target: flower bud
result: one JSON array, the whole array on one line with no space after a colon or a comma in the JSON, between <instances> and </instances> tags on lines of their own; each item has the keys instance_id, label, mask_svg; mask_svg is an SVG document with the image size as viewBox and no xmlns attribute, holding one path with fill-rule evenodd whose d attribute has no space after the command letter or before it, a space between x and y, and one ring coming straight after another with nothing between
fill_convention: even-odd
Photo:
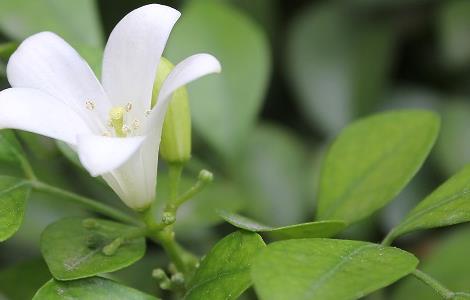
<instances>
[{"instance_id":1,"label":"flower bud","mask_svg":"<svg viewBox=\"0 0 470 300\"><path fill-rule=\"evenodd\" d=\"M160 148L160 154L163 159L170 163L184 163L190 159L191 151L191 119L188 98L188 93L186 87L182 87L174 92L166 113L162 132ZM164 81L173 68L175 66L166 59L162 57L160 61L156 78L154 85L152 99L152 107L156 104L159 92Z\"/></svg>"}]
</instances>

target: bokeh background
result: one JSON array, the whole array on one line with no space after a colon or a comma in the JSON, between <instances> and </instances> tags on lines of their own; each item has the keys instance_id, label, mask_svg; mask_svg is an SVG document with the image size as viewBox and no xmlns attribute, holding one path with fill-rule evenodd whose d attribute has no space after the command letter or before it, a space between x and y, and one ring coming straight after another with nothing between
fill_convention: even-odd
<instances>
[{"instance_id":1,"label":"bokeh background","mask_svg":"<svg viewBox=\"0 0 470 300\"><path fill-rule=\"evenodd\" d=\"M173 32L164 55L175 63L193 53L208 52L217 56L223 64L223 74L203 79L189 86L193 125L193 158L186 169L183 186L190 186L201 168L209 168L217 176L214 184L182 208L178 217L177 238L201 256L221 237L235 229L217 218L215 210L219 208L239 212L270 225L285 225L313 220L315 213L316 182L323 154L328 144L343 127L355 119L379 111L402 108L424 108L438 112L442 118L442 129L438 142L424 167L405 190L389 205L370 218L346 230L340 237L378 241L418 202L440 184L470 161L470 4L469 0L340 0L336 1L280 0L189 0L159 2L180 9L183 15ZM126 13L151 1L113 0L0 0L0 87L8 88L4 67L9 55L21 40L34 33L45 30L54 31L71 43L99 74L102 51L107 37L114 26ZM35 290L50 278L39 252L40 233L47 224L65 216L87 215L86 210L65 201L35 192L30 199L24 224L15 237L0 245L0 299L30 299ZM463 226L424 232L400 239L397 244L423 258L421 267L453 289L470 292L470 260L466 259L470 245L470 227ZM40 178L46 181L125 209L115 195L99 180L92 178L52 140L22 132L17 132ZM150 292L161 293L149 275L152 268L166 265L165 256L158 247L152 245L143 261L110 276L131 286ZM438 299L427 287L413 279L405 279L383 292L372 295L368 299ZM166 167L161 163L157 192L159 201L166 199ZM21 176L21 171L7 161L1 161L0 173ZM243 297L254 299L250 291Z\"/></svg>"}]
</instances>

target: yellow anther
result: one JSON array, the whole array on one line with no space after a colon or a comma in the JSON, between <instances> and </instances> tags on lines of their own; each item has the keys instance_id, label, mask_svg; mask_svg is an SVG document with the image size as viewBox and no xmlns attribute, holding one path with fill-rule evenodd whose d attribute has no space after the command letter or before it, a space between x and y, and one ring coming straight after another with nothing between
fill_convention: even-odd
<instances>
[{"instance_id":1,"label":"yellow anther","mask_svg":"<svg viewBox=\"0 0 470 300\"><path fill-rule=\"evenodd\" d=\"M124 108L120 106L116 106L111 109L109 115L112 126L114 128L115 132L118 137L125 137L127 133L123 131L125 110Z\"/></svg>"}]
</instances>

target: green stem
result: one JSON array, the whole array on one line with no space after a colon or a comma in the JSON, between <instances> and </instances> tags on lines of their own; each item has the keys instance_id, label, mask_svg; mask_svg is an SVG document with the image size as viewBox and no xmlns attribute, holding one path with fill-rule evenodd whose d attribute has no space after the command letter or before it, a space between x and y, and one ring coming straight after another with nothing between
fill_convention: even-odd
<instances>
[{"instance_id":1,"label":"green stem","mask_svg":"<svg viewBox=\"0 0 470 300\"><path fill-rule=\"evenodd\" d=\"M192 198L204 189L208 183L209 184L213 180L212 173L209 172L205 170L202 170L199 175L198 181L193 186L177 199L175 201L176 207L178 207L187 201Z\"/></svg>"},{"instance_id":2,"label":"green stem","mask_svg":"<svg viewBox=\"0 0 470 300\"><path fill-rule=\"evenodd\" d=\"M174 203L176 201L178 194L178 190L182 172L183 168L183 164L179 163L174 163L169 165L169 175L170 183L169 181L170 193L170 203Z\"/></svg>"},{"instance_id":3,"label":"green stem","mask_svg":"<svg viewBox=\"0 0 470 300\"><path fill-rule=\"evenodd\" d=\"M386 236L381 243L384 246L390 246L394 240L395 238L394 234L394 230L391 230Z\"/></svg>"},{"instance_id":4,"label":"green stem","mask_svg":"<svg viewBox=\"0 0 470 300\"><path fill-rule=\"evenodd\" d=\"M438 281L427 274L417 269L412 273L417 279L418 279L427 285L434 289L434 291L438 294L444 299L452 299L455 297L455 293L445 287L439 282Z\"/></svg>"},{"instance_id":5,"label":"green stem","mask_svg":"<svg viewBox=\"0 0 470 300\"><path fill-rule=\"evenodd\" d=\"M185 252L181 246L177 243L174 237L174 233L171 229L169 230L165 229L165 230L160 231L153 235L152 238L155 242L159 243L164 249L170 259L174 264L177 269L184 274L187 274L188 268L184 258Z\"/></svg>"},{"instance_id":6,"label":"green stem","mask_svg":"<svg viewBox=\"0 0 470 300\"><path fill-rule=\"evenodd\" d=\"M86 197L81 196L77 194L55 187L37 180L33 180L29 182L35 190L44 192L66 198L72 201L82 205L96 212L122 222L137 225L141 224L136 220L130 216L116 209L109 206Z\"/></svg>"}]
</instances>

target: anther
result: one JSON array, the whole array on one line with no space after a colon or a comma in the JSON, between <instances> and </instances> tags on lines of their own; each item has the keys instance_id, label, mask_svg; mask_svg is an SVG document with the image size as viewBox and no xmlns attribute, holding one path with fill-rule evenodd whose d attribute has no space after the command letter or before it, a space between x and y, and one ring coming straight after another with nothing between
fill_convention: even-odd
<instances>
[{"instance_id":1,"label":"anther","mask_svg":"<svg viewBox=\"0 0 470 300\"><path fill-rule=\"evenodd\" d=\"M126 135L130 133L131 131L130 127L127 125L123 125L122 130Z\"/></svg>"},{"instance_id":2,"label":"anther","mask_svg":"<svg viewBox=\"0 0 470 300\"><path fill-rule=\"evenodd\" d=\"M147 110L146 109L145 114L146 117L150 115L151 111L152 110Z\"/></svg>"},{"instance_id":3,"label":"anther","mask_svg":"<svg viewBox=\"0 0 470 300\"><path fill-rule=\"evenodd\" d=\"M125 107L126 112L130 112L132 109L132 102L128 102Z\"/></svg>"},{"instance_id":4,"label":"anther","mask_svg":"<svg viewBox=\"0 0 470 300\"><path fill-rule=\"evenodd\" d=\"M91 111L94 110L94 109L96 105L94 101L92 100L87 100L85 103L86 108Z\"/></svg>"},{"instance_id":5,"label":"anther","mask_svg":"<svg viewBox=\"0 0 470 300\"><path fill-rule=\"evenodd\" d=\"M136 119L136 120L133 121L132 126L133 129L136 130L139 128L140 128L140 121Z\"/></svg>"}]
</instances>

